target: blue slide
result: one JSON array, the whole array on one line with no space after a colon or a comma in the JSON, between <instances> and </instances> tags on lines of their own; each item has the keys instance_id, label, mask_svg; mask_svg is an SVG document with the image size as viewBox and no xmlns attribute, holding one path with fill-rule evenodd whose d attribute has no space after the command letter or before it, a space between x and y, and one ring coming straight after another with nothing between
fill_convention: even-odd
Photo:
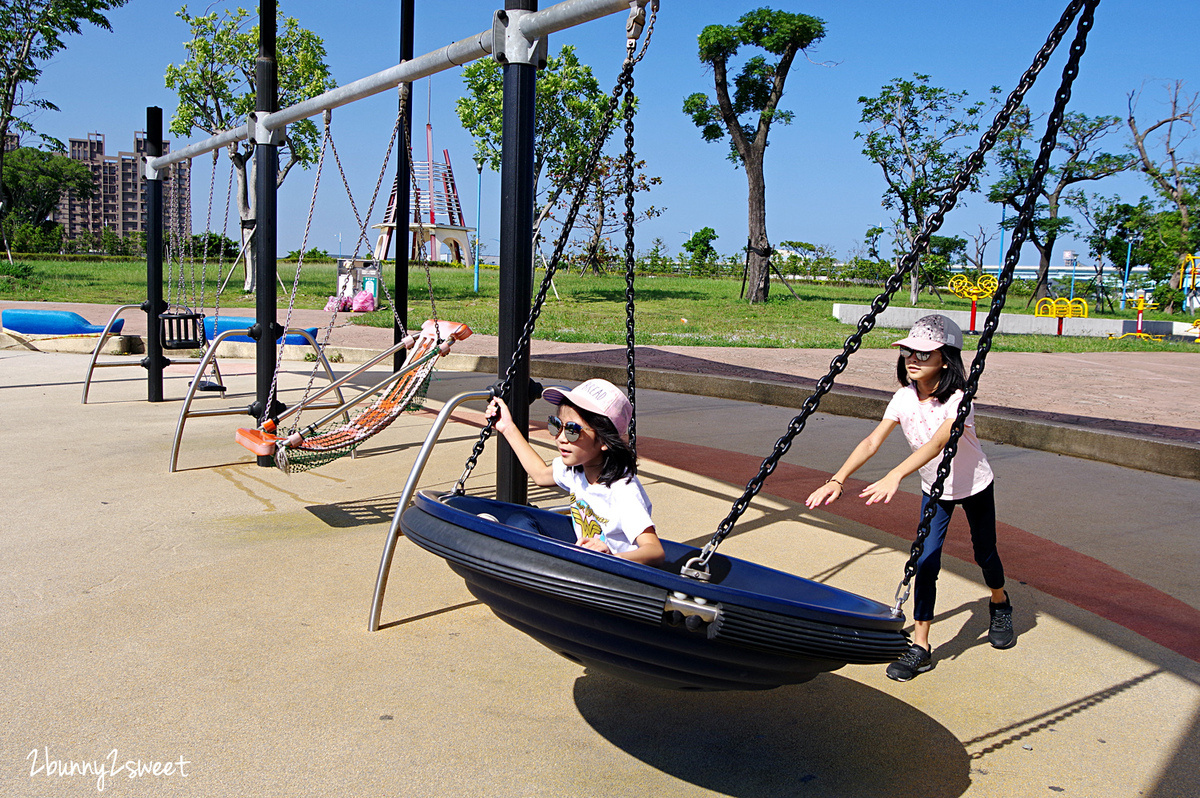
<instances>
[{"instance_id":1,"label":"blue slide","mask_svg":"<svg viewBox=\"0 0 1200 798\"><path fill-rule=\"evenodd\" d=\"M3 328L27 335L58 335L99 334L104 331L104 326L91 324L83 316L69 311L15 308L8 308L0 312L0 324ZM123 327L124 319L117 319L110 332L115 335L120 333Z\"/></svg>"}]
</instances>

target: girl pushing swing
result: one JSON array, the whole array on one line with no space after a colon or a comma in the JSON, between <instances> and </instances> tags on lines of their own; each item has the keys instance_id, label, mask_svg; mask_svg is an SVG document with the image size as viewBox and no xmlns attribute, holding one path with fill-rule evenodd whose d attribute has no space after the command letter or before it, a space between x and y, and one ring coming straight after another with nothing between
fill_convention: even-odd
<instances>
[{"instance_id":1,"label":"girl pushing swing","mask_svg":"<svg viewBox=\"0 0 1200 798\"><path fill-rule=\"evenodd\" d=\"M928 492L937 475L938 457L948 441L967 382L961 354L963 339L959 326L946 316L935 314L918 319L907 337L892 344L899 349L896 375L902 387L894 394L879 425L860 443L828 481L810 494L805 503L810 510L831 503L842 495L844 482L874 455L895 427L900 425L913 453L879 480L867 486L859 495L869 504L890 502L903 478L919 470L922 483L922 516L931 499ZM933 668L929 638L945 536L954 507L962 505L969 525L975 559L991 592L989 641L993 647L1003 649L1015 645L1011 604L1004 588L1004 571L997 549L992 470L975 434L973 408L966 422L917 567L914 590L914 636L909 650L887 668L887 677L904 682Z\"/></svg>"}]
</instances>

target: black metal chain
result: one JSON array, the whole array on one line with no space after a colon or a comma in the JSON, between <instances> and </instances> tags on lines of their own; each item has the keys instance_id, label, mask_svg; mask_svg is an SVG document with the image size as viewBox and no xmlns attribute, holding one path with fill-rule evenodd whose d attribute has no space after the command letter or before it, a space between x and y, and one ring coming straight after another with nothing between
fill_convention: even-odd
<instances>
[{"instance_id":1,"label":"black metal chain","mask_svg":"<svg viewBox=\"0 0 1200 798\"><path fill-rule=\"evenodd\" d=\"M411 84L400 85L399 94L400 99L397 128L402 134L402 145L407 153L408 171L410 186L403 189L412 191L411 196L417 201L416 214L419 220L421 214L419 198L420 192L413 166L411 135L407 110L411 96ZM436 305L430 264L425 239L419 225L416 235L416 246L418 261L423 267L434 328L435 342L439 347L442 342L438 311ZM398 314L398 302L402 299L407 303L407 297L401 298L399 294L393 301L384 282L385 293L393 307L393 314L397 327L407 331ZM400 220L397 214L396 220L397 250L396 263L400 262ZM398 207L400 186L396 181L396 202ZM433 168L432 159L429 164L429 170ZM429 199L432 208L433 199L431 195ZM404 220L406 225L412 220Z\"/></svg>"},{"instance_id":2,"label":"black metal chain","mask_svg":"<svg viewBox=\"0 0 1200 798\"><path fill-rule=\"evenodd\" d=\"M634 250L635 226L634 196L635 182L634 122L636 98L633 92L634 80L632 72L626 84L624 100L625 104L625 146L624 175L625 229L626 323L627 394L632 411L628 429L628 441L636 456L636 444L635 325L635 293L634 284L636 265Z\"/></svg>"},{"instance_id":3,"label":"black metal chain","mask_svg":"<svg viewBox=\"0 0 1200 798\"><path fill-rule=\"evenodd\" d=\"M904 573L897 590L894 614L899 614L900 607L908 596L908 586L914 576L937 508L936 503L944 493L944 483L949 475L953 458L964 430L992 342L1022 248L1033 225L1033 218L1047 171L1054 151L1081 57L1086 49L1086 38L1093 24L1094 11L1100 0L1085 0L1083 12L1080 16L1076 36L1071 45L1070 53L1041 144L1039 154L1030 174L1028 189L1016 223L989 313L986 319L961 402L933 482L929 491L930 500L924 510Z\"/></svg>"},{"instance_id":4,"label":"black metal chain","mask_svg":"<svg viewBox=\"0 0 1200 798\"><path fill-rule=\"evenodd\" d=\"M790 448L792 441L804 429L807 419L818 409L822 397L832 389L836 377L846 369L849 356L861 347L863 337L873 329L877 318L889 306L891 298L902 285L905 278L915 267L931 236L940 229L946 213L954 207L961 192L967 189L975 173L982 167L985 156L991 150L1069 28L1080 9L1087 3L1095 4L1099 0L1072 0L1029 67L981 139L978 147L968 158L936 209L927 219L925 225L885 284L885 290L874 299L869 312L860 319L856 331L845 340L843 351L831 361L829 372L819 380L812 393L804 402L798 415L792 419L785 434L778 439L771 455L764 460L757 475L749 481L743 494L735 501L731 510L694 562L700 568L705 568L719 545L723 541Z\"/></svg>"},{"instance_id":5,"label":"black metal chain","mask_svg":"<svg viewBox=\"0 0 1200 798\"><path fill-rule=\"evenodd\" d=\"M494 393L508 401L518 369L526 357L535 327L575 221L598 165L601 152L613 129L616 110L627 84L631 85L634 66L644 57L649 42L655 16L653 9L641 50L635 55L637 43L632 33L627 40L627 54L616 84L612 91L595 141L580 171L580 180L556 241L550 260L546 264L544 277L521 335L515 346L515 354L500 384L493 389ZM466 462L463 472L455 486L454 493L462 495L465 491L465 484L476 465L493 431L495 418L488 418Z\"/></svg>"}]
</instances>

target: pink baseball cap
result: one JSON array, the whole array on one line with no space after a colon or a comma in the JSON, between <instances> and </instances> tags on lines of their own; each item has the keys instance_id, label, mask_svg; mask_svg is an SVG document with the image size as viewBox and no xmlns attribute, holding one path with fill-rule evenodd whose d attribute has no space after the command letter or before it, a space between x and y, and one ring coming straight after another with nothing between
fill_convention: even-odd
<instances>
[{"instance_id":1,"label":"pink baseball cap","mask_svg":"<svg viewBox=\"0 0 1200 798\"><path fill-rule=\"evenodd\" d=\"M577 407L606 417L611 420L622 438L627 439L629 426L632 419L633 411L632 405L624 393L609 381L602 379L591 379L570 390L564 387L550 387L543 390L542 398L552 405L559 405L565 400Z\"/></svg>"},{"instance_id":2,"label":"pink baseball cap","mask_svg":"<svg viewBox=\"0 0 1200 798\"><path fill-rule=\"evenodd\" d=\"M952 319L940 314L933 314L921 318L914 324L907 337L893 343L892 346L902 346L919 352L930 352L946 345L962 350L963 344L963 335L959 326Z\"/></svg>"}]
</instances>

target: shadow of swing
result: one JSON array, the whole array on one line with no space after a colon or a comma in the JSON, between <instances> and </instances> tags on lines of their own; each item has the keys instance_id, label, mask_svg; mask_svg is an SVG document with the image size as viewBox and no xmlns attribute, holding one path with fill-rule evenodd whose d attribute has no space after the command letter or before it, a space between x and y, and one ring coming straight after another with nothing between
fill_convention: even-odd
<instances>
[{"instance_id":1,"label":"shadow of swing","mask_svg":"<svg viewBox=\"0 0 1200 798\"><path fill-rule=\"evenodd\" d=\"M848 798L897 795L897 785L920 784L920 794L932 798L960 796L970 787L970 758L965 747L950 731L903 701L847 678L827 673L808 683L761 692L671 692L623 682L590 671L575 681L573 698L583 719L608 742L657 770L700 787L737 798L790 798L800 793Z\"/></svg>"}]
</instances>

